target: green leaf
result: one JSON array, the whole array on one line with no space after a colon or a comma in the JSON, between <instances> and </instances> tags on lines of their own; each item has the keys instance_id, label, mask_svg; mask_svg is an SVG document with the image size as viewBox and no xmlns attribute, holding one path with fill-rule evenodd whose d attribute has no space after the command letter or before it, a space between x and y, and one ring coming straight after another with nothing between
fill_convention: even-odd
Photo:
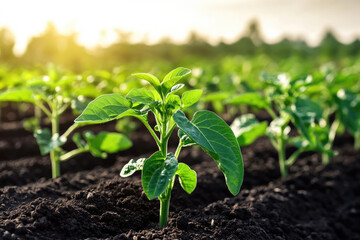
<instances>
[{"instance_id":1,"label":"green leaf","mask_svg":"<svg viewBox=\"0 0 360 240\"><path fill-rule=\"evenodd\" d=\"M307 122L311 122L315 119L318 120L322 118L322 114L323 112L321 106L320 106L316 103L308 99L304 98L297 98L295 101L294 108L291 110L300 117L303 121Z\"/></svg>"},{"instance_id":2,"label":"green leaf","mask_svg":"<svg viewBox=\"0 0 360 240\"><path fill-rule=\"evenodd\" d=\"M221 171L223 172L226 180L226 183L231 193L234 195L238 194L243 181L244 170L243 166L243 162L239 146L233 132L227 124L213 112L207 111L200 111L196 112L191 122L188 120L183 112L179 110L173 116L174 120L180 129L194 141L202 147L216 162Z\"/></svg>"},{"instance_id":3,"label":"green leaf","mask_svg":"<svg viewBox=\"0 0 360 240\"><path fill-rule=\"evenodd\" d=\"M256 140L257 138L266 134L267 124L266 122L261 122L261 123L257 120L253 114L245 114L238 118L236 118L230 126L234 133L237 138L238 142L240 146L246 146L250 144Z\"/></svg>"},{"instance_id":4,"label":"green leaf","mask_svg":"<svg viewBox=\"0 0 360 240\"><path fill-rule=\"evenodd\" d=\"M154 199L160 196L166 189L171 182L174 175L178 167L178 162L174 155L170 152L165 158L160 152L156 152L149 158L145 162L143 167L142 176L142 185L144 189L145 193L150 200Z\"/></svg>"},{"instance_id":5,"label":"green leaf","mask_svg":"<svg viewBox=\"0 0 360 240\"><path fill-rule=\"evenodd\" d=\"M89 103L89 104L83 112L79 117L74 120L78 123L83 122L101 123L113 120L122 117L125 112L131 109L131 102L122 95L120 94L106 94L97 98Z\"/></svg>"},{"instance_id":6,"label":"green leaf","mask_svg":"<svg viewBox=\"0 0 360 240\"><path fill-rule=\"evenodd\" d=\"M265 98L264 98L258 93L246 93L232 97L228 100L227 99L227 103L232 104L238 105L242 105L242 104L251 106L259 108L265 108L269 107L269 103L267 102Z\"/></svg>"},{"instance_id":7,"label":"green leaf","mask_svg":"<svg viewBox=\"0 0 360 240\"><path fill-rule=\"evenodd\" d=\"M159 79L155 76L151 74L147 73L136 73L131 75L134 76L140 79L146 80L147 81L156 89L158 89L160 85L160 83Z\"/></svg>"},{"instance_id":8,"label":"green leaf","mask_svg":"<svg viewBox=\"0 0 360 240\"><path fill-rule=\"evenodd\" d=\"M96 150L105 152L110 153L115 153L119 151L125 150L131 147L132 146L132 142L124 135L119 133L109 132L101 132L95 136L91 134L88 133L84 135L88 143L90 151L96 149Z\"/></svg>"},{"instance_id":9,"label":"green leaf","mask_svg":"<svg viewBox=\"0 0 360 240\"><path fill-rule=\"evenodd\" d=\"M127 96L127 97L131 99L133 103L140 103L147 104L151 103L155 101L153 94L146 89L142 88L143 89L134 89L129 92Z\"/></svg>"},{"instance_id":10,"label":"green leaf","mask_svg":"<svg viewBox=\"0 0 360 240\"><path fill-rule=\"evenodd\" d=\"M202 90L191 90L182 94L182 100L183 108L189 107L190 106L194 104L199 101L200 98L203 92Z\"/></svg>"},{"instance_id":11,"label":"green leaf","mask_svg":"<svg viewBox=\"0 0 360 240\"><path fill-rule=\"evenodd\" d=\"M179 177L180 184L185 191L189 194L190 194L195 190L197 182L197 175L195 171L191 169L190 168L189 166L184 163L179 163L176 173Z\"/></svg>"},{"instance_id":12,"label":"green leaf","mask_svg":"<svg viewBox=\"0 0 360 240\"><path fill-rule=\"evenodd\" d=\"M185 86L183 85L185 84L177 84L173 86L168 94L172 94L176 92Z\"/></svg>"},{"instance_id":13,"label":"green leaf","mask_svg":"<svg viewBox=\"0 0 360 240\"><path fill-rule=\"evenodd\" d=\"M124 166L121 171L120 174L121 177L128 177L134 174L135 172L143 169L144 161L145 163L146 158L141 158L137 160L132 159L125 165Z\"/></svg>"},{"instance_id":14,"label":"green leaf","mask_svg":"<svg viewBox=\"0 0 360 240\"><path fill-rule=\"evenodd\" d=\"M1 93L0 96L0 101L9 102L28 102L33 103L35 102L33 98L34 93L33 91L29 89L19 88L13 88Z\"/></svg>"},{"instance_id":15,"label":"green leaf","mask_svg":"<svg viewBox=\"0 0 360 240\"><path fill-rule=\"evenodd\" d=\"M164 87L168 89L174 86L174 84L183 78L187 76L191 73L191 70L186 68L180 67L178 68L177 68L168 73L164 78L162 83L160 84Z\"/></svg>"},{"instance_id":16,"label":"green leaf","mask_svg":"<svg viewBox=\"0 0 360 240\"><path fill-rule=\"evenodd\" d=\"M35 131L34 135L36 139L40 149L41 154L44 155L48 153L52 150L63 145L66 141L66 139L60 137L59 134L54 134L53 136L50 130L46 128L47 129L40 129Z\"/></svg>"}]
</instances>

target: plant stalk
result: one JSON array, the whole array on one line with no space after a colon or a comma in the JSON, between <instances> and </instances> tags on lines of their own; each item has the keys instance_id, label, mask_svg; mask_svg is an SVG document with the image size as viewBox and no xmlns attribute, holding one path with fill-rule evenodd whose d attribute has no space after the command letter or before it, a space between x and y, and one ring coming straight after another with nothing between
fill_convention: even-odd
<instances>
[{"instance_id":1,"label":"plant stalk","mask_svg":"<svg viewBox=\"0 0 360 240\"><path fill-rule=\"evenodd\" d=\"M285 160L286 159L285 152L285 140L282 132L282 136L279 139L279 146L278 151L279 159L279 163L281 175L283 178L287 176L287 168Z\"/></svg>"},{"instance_id":2,"label":"plant stalk","mask_svg":"<svg viewBox=\"0 0 360 240\"><path fill-rule=\"evenodd\" d=\"M360 131L356 131L358 132L355 132L354 137L354 147L357 151L358 150L360 149Z\"/></svg>"},{"instance_id":3,"label":"plant stalk","mask_svg":"<svg viewBox=\"0 0 360 240\"><path fill-rule=\"evenodd\" d=\"M52 168L52 178L56 178L60 176L60 153L59 149L55 148L50 151L50 155ZM59 117L57 113L55 112L54 111L51 118L52 128L52 135L59 135Z\"/></svg>"}]
</instances>

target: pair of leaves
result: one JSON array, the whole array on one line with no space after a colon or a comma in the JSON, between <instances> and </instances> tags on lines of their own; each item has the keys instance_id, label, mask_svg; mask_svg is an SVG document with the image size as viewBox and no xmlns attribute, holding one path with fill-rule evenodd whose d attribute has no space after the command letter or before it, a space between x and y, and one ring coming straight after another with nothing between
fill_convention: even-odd
<instances>
[{"instance_id":1,"label":"pair of leaves","mask_svg":"<svg viewBox=\"0 0 360 240\"><path fill-rule=\"evenodd\" d=\"M167 74L164 78L162 82L156 77L154 75L147 73L137 73L132 75L136 77L147 81L155 88L160 95L165 96L171 91L179 90L177 89L181 86L179 86L175 89L172 89L177 82L182 79L188 76L191 72L191 70L186 68L180 67L173 70Z\"/></svg>"},{"instance_id":2,"label":"pair of leaves","mask_svg":"<svg viewBox=\"0 0 360 240\"><path fill-rule=\"evenodd\" d=\"M150 200L154 199L160 196L167 188L169 184L173 184L172 180L175 175L178 175L180 183L183 189L189 194L195 189L197 180L196 172L190 169L186 164L182 163L178 163L176 157L170 152L165 158L161 152L155 152L151 157L147 159L141 158L136 161L135 160L131 160L125 165L121 171L120 176L127 177L139 170L142 171L142 183L145 193Z\"/></svg>"}]
</instances>

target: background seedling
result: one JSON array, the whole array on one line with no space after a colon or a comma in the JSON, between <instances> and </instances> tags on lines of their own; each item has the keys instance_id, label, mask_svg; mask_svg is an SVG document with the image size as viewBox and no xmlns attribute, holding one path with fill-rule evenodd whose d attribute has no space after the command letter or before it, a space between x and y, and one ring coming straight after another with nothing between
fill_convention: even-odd
<instances>
[{"instance_id":1,"label":"background seedling","mask_svg":"<svg viewBox=\"0 0 360 240\"><path fill-rule=\"evenodd\" d=\"M35 78L27 83L25 87L10 89L0 95L0 101L4 101L11 102L11 101L32 103L36 107L40 109L49 120L51 124L51 129L45 128L40 128L40 119L32 119L32 123L27 122L33 130L42 155L50 154L52 170L52 178L60 177L60 162L66 161L81 153L88 152L97 157L106 158L107 153L113 153L130 148L132 145L131 141L125 136L119 133L114 133L102 132L97 135L95 135L89 131L83 132L83 139L79 133L74 134L73 140L78 147L70 152L65 151L60 147L65 144L70 134L79 127L85 125L76 123L70 126L61 136L59 126L60 128L59 120L61 115L69 108L76 112L83 110L87 103L85 98L81 96L74 96L72 93L72 82L75 80L76 76L63 75L56 69L50 66L48 75L40 78Z\"/></svg>"}]
</instances>

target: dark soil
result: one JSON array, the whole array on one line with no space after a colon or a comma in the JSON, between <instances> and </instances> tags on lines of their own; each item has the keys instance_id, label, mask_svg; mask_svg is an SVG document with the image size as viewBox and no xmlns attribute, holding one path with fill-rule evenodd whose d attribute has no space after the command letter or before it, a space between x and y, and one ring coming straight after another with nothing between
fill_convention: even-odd
<instances>
[{"instance_id":1,"label":"dark soil","mask_svg":"<svg viewBox=\"0 0 360 240\"><path fill-rule=\"evenodd\" d=\"M198 184L196 190L190 195L186 194L176 182L172 195L169 222L166 228L158 228L159 201L149 201L142 190L139 172L129 178L120 178L119 173L123 165L132 158L149 156L155 147L151 137L146 133L141 131L131 136L135 147L117 155L111 155L107 160L97 159L88 154L82 155L61 165L62 177L54 180L50 179L50 161L48 156L40 157L36 143L30 134L16 127L0 130L0 239L360 239L360 152L353 149L353 139L346 135L336 139L335 148L339 153L328 166L322 165L319 154L305 154L291 167L289 177L281 180L278 166L276 153L267 139L261 138L249 147L241 148L245 164L245 176L244 183L239 195L235 197L230 194L225 184L223 176L213 160L198 148L185 148L181 154L179 160L188 163L198 174ZM112 125L101 125L95 131L111 129ZM170 150L174 150L175 142L171 145Z\"/></svg>"}]
</instances>

